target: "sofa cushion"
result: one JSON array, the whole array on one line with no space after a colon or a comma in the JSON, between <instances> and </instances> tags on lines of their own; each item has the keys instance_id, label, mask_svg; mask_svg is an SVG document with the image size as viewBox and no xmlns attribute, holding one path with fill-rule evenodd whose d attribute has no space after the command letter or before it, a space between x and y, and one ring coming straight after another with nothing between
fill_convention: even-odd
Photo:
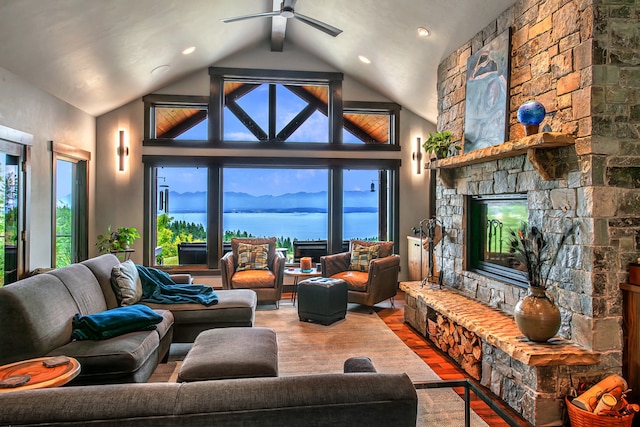
<instances>
[{"instance_id":1,"label":"sofa cushion","mask_svg":"<svg viewBox=\"0 0 640 427\"><path fill-rule=\"evenodd\" d=\"M113 266L111 274L111 281L113 289L121 306L129 306L138 303L141 299L143 295L143 290L138 271L132 260L128 260L115 266Z\"/></svg>"},{"instance_id":2,"label":"sofa cushion","mask_svg":"<svg viewBox=\"0 0 640 427\"><path fill-rule=\"evenodd\" d=\"M79 308L75 311L83 315L100 312L106 310L106 302L100 286L97 280L90 269L81 264L72 264L62 268L53 270L47 274L55 276L62 282Z\"/></svg>"},{"instance_id":3,"label":"sofa cushion","mask_svg":"<svg viewBox=\"0 0 640 427\"><path fill-rule=\"evenodd\" d=\"M255 245L242 243L238 243L238 262L236 271L257 270L268 270L268 252L269 244L259 244Z\"/></svg>"},{"instance_id":4,"label":"sofa cushion","mask_svg":"<svg viewBox=\"0 0 640 427\"><path fill-rule=\"evenodd\" d=\"M378 258L380 245L370 245L366 246L357 244L354 244L351 251L351 255L349 269L350 270L367 272L369 268L369 265L372 259Z\"/></svg>"},{"instance_id":5,"label":"sofa cushion","mask_svg":"<svg viewBox=\"0 0 640 427\"><path fill-rule=\"evenodd\" d=\"M154 309L161 309L170 310L173 315L176 324L192 324L229 325L231 324L252 326L254 321L255 309L257 302L257 296L254 291L247 289L240 289L236 290L221 290L217 291L219 299L218 304L210 306L205 306L201 304L190 303L186 304L162 304L145 302L144 304Z\"/></svg>"},{"instance_id":6,"label":"sofa cushion","mask_svg":"<svg viewBox=\"0 0 640 427\"><path fill-rule=\"evenodd\" d=\"M137 371L146 361L150 357L156 357L160 339L156 331L136 331L107 340L97 341L73 341L48 353L47 356L65 355L76 358L82 367L80 376L103 375L107 374L114 375L125 375Z\"/></svg>"},{"instance_id":7,"label":"sofa cushion","mask_svg":"<svg viewBox=\"0 0 640 427\"><path fill-rule=\"evenodd\" d=\"M392 241L370 241L354 240L350 240L350 252L355 244L362 246L368 246L379 245L379 252L378 257L383 258L392 255L392 253L394 242Z\"/></svg>"},{"instance_id":8,"label":"sofa cushion","mask_svg":"<svg viewBox=\"0 0 640 427\"><path fill-rule=\"evenodd\" d=\"M42 274L24 279L10 285L0 288L0 365L21 360L37 357L41 357L50 351L67 343L71 340L71 317L80 309L63 283L56 276L49 274Z\"/></svg>"},{"instance_id":9,"label":"sofa cushion","mask_svg":"<svg viewBox=\"0 0 640 427\"><path fill-rule=\"evenodd\" d=\"M111 283L111 273L112 267L119 264L120 260L113 254L106 254L83 261L81 264L89 268L97 280L101 288L107 305L107 309L113 308L119 306L116 296Z\"/></svg>"}]
</instances>

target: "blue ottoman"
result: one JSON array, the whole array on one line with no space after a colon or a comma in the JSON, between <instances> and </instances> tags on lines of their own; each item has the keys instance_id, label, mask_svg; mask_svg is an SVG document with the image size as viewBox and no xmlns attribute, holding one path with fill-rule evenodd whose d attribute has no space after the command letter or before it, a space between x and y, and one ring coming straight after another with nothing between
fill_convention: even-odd
<instances>
[{"instance_id":1,"label":"blue ottoman","mask_svg":"<svg viewBox=\"0 0 640 427\"><path fill-rule=\"evenodd\" d=\"M328 325L337 321L345 318L347 306L347 284L344 280L338 279L319 277L302 280L298 285L298 314L300 321L315 321L325 325Z\"/></svg>"}]
</instances>

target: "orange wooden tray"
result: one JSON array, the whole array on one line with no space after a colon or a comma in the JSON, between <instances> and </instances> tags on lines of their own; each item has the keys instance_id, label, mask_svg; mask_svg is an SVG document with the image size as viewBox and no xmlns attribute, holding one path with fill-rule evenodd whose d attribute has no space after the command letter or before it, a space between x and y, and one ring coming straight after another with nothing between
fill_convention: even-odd
<instances>
[{"instance_id":1,"label":"orange wooden tray","mask_svg":"<svg viewBox=\"0 0 640 427\"><path fill-rule=\"evenodd\" d=\"M80 372L80 365L77 360L73 358L69 358L69 363L58 367L49 368L43 365L43 361L54 358L52 357L44 357L8 364L0 367L0 381L8 377L19 375L29 375L30 379L25 385L11 388L0 388L0 392L6 392L42 388L55 387L63 385L75 378Z\"/></svg>"}]
</instances>

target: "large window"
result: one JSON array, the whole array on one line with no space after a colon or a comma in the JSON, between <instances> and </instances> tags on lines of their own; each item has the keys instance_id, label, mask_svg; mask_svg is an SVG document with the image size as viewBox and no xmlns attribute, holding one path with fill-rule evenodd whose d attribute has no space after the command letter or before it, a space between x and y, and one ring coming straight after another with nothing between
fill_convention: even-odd
<instances>
[{"instance_id":1,"label":"large window","mask_svg":"<svg viewBox=\"0 0 640 427\"><path fill-rule=\"evenodd\" d=\"M332 216L340 216L343 227L340 239L386 240L389 224L385 222L389 193L386 189L386 179L380 184L379 176L387 177L388 172L376 170L355 170L333 171L325 167L287 168L225 167L220 169L222 176L221 228L215 232L222 236L222 252L229 251L232 237L276 237L278 246L286 253L289 262L293 262L295 247L307 244L324 246L325 253L329 253L328 241ZM217 167L155 167L154 172L156 183L156 222L155 259L156 265L191 265L208 264L208 248L218 246L208 236L208 227L218 225L209 218L210 204L216 201L209 198L209 193L217 193L216 189L208 189L209 173L216 173ZM329 207L335 190L329 186L331 174L344 183L342 197L344 209L341 213L331 214Z\"/></svg>"},{"instance_id":2,"label":"large window","mask_svg":"<svg viewBox=\"0 0 640 427\"><path fill-rule=\"evenodd\" d=\"M519 285L527 286L526 274L520 270L518 264L509 250L509 231L515 231L519 229L523 222L528 222L528 210L526 194L514 194L510 195L480 196L469 197L468 202L469 209L468 222L469 269L475 271Z\"/></svg>"},{"instance_id":3,"label":"large window","mask_svg":"<svg viewBox=\"0 0 640 427\"><path fill-rule=\"evenodd\" d=\"M369 155L374 151L385 152L400 151L397 133L400 106L391 103L351 102L342 104L342 74L336 73L211 68L210 97L162 95L145 96L145 147L161 147L165 154L143 154L147 208L145 226L145 262L168 266L189 265L188 269L215 268L233 236L275 236L291 261L295 243L311 242L326 247L326 253L336 253L344 248L344 241L353 238L389 240L397 238L398 182L397 178L400 161L396 155ZM279 150L282 155L263 155L261 150ZM345 152L337 155L329 150Z\"/></svg>"}]
</instances>

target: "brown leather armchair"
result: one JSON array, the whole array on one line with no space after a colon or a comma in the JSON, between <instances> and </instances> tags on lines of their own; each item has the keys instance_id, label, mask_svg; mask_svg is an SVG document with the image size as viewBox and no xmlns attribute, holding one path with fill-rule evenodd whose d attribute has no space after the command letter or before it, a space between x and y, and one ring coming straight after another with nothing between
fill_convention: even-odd
<instances>
[{"instance_id":1,"label":"brown leather armchair","mask_svg":"<svg viewBox=\"0 0 640 427\"><path fill-rule=\"evenodd\" d=\"M393 297L397 294L400 256L392 254L393 242L377 242L351 241L350 251L321 257L321 263L323 277L330 277L344 280L348 286L348 302L371 306L390 298L393 306ZM354 244L365 246L379 245L378 257L370 260L367 272L350 269Z\"/></svg>"},{"instance_id":2,"label":"brown leather armchair","mask_svg":"<svg viewBox=\"0 0 640 427\"><path fill-rule=\"evenodd\" d=\"M223 289L251 289L256 292L258 303L272 302L279 306L279 301L282 295L285 259L283 255L276 250L276 240L274 236L273 238L253 238L245 239L233 238L231 242L232 251L224 255L221 259L221 276ZM241 271L237 271L238 263L238 247L239 243L243 243L253 245L264 244L268 244L268 257L267 259L268 269L249 269Z\"/></svg>"}]
</instances>

